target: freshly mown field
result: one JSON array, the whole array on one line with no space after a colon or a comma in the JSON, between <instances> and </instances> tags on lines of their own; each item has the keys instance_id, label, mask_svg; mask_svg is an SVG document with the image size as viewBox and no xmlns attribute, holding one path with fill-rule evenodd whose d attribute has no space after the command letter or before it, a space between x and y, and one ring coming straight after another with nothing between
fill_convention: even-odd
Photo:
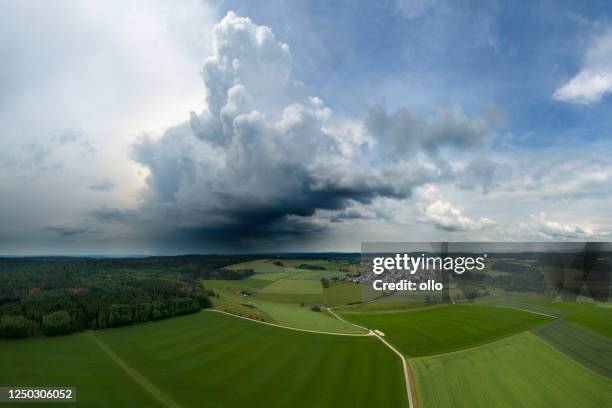
<instances>
[{"instance_id":1,"label":"freshly mown field","mask_svg":"<svg viewBox=\"0 0 612 408\"><path fill-rule=\"evenodd\" d=\"M43 385L76 386L78 406L159 406L162 400L186 407L197 406L226 407L306 407L319 406L340 407L407 406L400 359L374 337L354 337L314 334L273 327L213 312L202 312L197 314L131 327L86 333L67 337L0 342L0 386L21 385Z\"/></svg>"},{"instance_id":2,"label":"freshly mown field","mask_svg":"<svg viewBox=\"0 0 612 408\"><path fill-rule=\"evenodd\" d=\"M592 407L612 407L612 381L600 375L585 369L532 333L526 332L489 344L467 350L436 356L423 357L409 360L415 374L419 401L422 407Z\"/></svg>"},{"instance_id":3,"label":"freshly mown field","mask_svg":"<svg viewBox=\"0 0 612 408\"><path fill-rule=\"evenodd\" d=\"M533 332L553 346L586 367L612 379L612 339L604 336L563 320L558 320L534 329Z\"/></svg>"},{"instance_id":4,"label":"freshly mown field","mask_svg":"<svg viewBox=\"0 0 612 408\"><path fill-rule=\"evenodd\" d=\"M382 331L390 342L396 346L407 356L422 356L443 353L479 345L520 332L551 320L551 318L544 316L512 309L471 304L455 304L457 305L434 306L410 311L396 312L358 313L343 312L343 316L348 320L369 328Z\"/></svg>"}]
</instances>

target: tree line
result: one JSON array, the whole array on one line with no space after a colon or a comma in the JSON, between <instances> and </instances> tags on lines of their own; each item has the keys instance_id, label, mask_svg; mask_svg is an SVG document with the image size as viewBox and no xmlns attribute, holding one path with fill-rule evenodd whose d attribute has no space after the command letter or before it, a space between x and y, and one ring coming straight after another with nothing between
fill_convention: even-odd
<instances>
[{"instance_id":1,"label":"tree line","mask_svg":"<svg viewBox=\"0 0 612 408\"><path fill-rule=\"evenodd\" d=\"M0 258L0 338L18 338L43 335L52 336L89 329L96 330L167 318L192 313L211 306L211 297L216 295L201 284L200 279L240 279L253 274L251 270L235 271L221 268L237 262L243 262L245 257L213 256L158 257L135 259L40 258Z\"/></svg>"}]
</instances>

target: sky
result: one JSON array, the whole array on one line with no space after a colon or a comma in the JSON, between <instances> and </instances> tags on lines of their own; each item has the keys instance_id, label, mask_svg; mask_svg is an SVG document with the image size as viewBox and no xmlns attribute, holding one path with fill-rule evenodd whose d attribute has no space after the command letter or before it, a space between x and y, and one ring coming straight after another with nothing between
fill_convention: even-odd
<instances>
[{"instance_id":1,"label":"sky","mask_svg":"<svg viewBox=\"0 0 612 408\"><path fill-rule=\"evenodd\" d=\"M63 254L162 254L251 252L359 251L362 241L607 241L612 230L612 117L612 6L607 1L480 1L420 0L346 1L175 1L0 1L0 235L0 255Z\"/></svg>"}]
</instances>

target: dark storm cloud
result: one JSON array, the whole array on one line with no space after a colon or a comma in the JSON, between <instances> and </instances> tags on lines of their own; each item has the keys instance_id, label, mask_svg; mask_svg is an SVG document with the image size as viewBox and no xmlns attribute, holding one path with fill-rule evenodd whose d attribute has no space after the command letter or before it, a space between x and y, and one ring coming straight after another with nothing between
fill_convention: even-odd
<instances>
[{"instance_id":1,"label":"dark storm cloud","mask_svg":"<svg viewBox=\"0 0 612 408\"><path fill-rule=\"evenodd\" d=\"M88 234L97 234L101 232L101 231L95 228L90 227L86 226L71 226L55 225L51 225L44 228L48 231L54 232L63 237L67 237L72 236Z\"/></svg>"},{"instance_id":2,"label":"dark storm cloud","mask_svg":"<svg viewBox=\"0 0 612 408\"><path fill-rule=\"evenodd\" d=\"M188 121L170 129L160 138L143 137L132 147L131 158L148 169L147 189L137 217L127 217L121 211L105 208L92 214L100 221L151 220L162 229L173 230L172 239L208 239L233 243L254 238L306 237L326 231L318 215L321 210L338 212L333 221L358 217L356 213L345 210L355 204L370 204L379 198L405 199L411 196L414 188L433 181L450 181L455 177L453 167L442 153L442 149L463 150L488 143L493 136L499 116L492 110L472 119L458 109L441 110L436 116L423 118L404 108L390 114L378 105L371 109L364 125L350 133L363 132L362 138L350 137L338 130L330 109L320 99L306 95L303 85L291 77L291 54L288 46L276 40L271 30L229 13L217 26L214 33L216 48L204 64L203 77L206 90L206 109L199 114L191 113Z\"/></svg>"},{"instance_id":3,"label":"dark storm cloud","mask_svg":"<svg viewBox=\"0 0 612 408\"><path fill-rule=\"evenodd\" d=\"M341 222L348 220L368 219L372 218L369 216L361 213L355 210L348 210L346 211L342 211L336 213L329 218L329 221L334 223Z\"/></svg>"}]
</instances>

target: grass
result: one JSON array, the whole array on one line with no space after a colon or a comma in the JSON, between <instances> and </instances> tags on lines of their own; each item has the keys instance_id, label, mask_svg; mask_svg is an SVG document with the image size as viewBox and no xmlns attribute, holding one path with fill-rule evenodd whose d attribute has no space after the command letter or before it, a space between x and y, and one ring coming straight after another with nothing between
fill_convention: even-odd
<instances>
[{"instance_id":1,"label":"grass","mask_svg":"<svg viewBox=\"0 0 612 408\"><path fill-rule=\"evenodd\" d=\"M547 310L548 313L562 317L571 322L578 324L607 337L612 337L612 308L609 304L589 302L564 302L542 301L529 301L522 304L531 309Z\"/></svg>"},{"instance_id":2,"label":"grass","mask_svg":"<svg viewBox=\"0 0 612 408\"><path fill-rule=\"evenodd\" d=\"M351 325L341 321L326 313L310 311L310 306L316 304L321 305L321 295L315 295L315 299L310 298L307 302L300 301L302 297L312 295L304 294L268 293L259 291L246 286L244 280L236 281L228 281L219 280L215 281L207 281L203 283L220 294L220 298L213 298L213 304L216 309L247 317L297 328L322 331L346 333L358 333L362 331ZM252 292L252 296L243 296L239 293L244 290ZM267 301L266 296L277 297ZM279 296L284 301L279 302Z\"/></svg>"},{"instance_id":3,"label":"grass","mask_svg":"<svg viewBox=\"0 0 612 408\"><path fill-rule=\"evenodd\" d=\"M567 317L567 320L581 325L602 335L612 338L612 308L606 306L608 305L594 305L590 308L581 310Z\"/></svg>"},{"instance_id":4,"label":"grass","mask_svg":"<svg viewBox=\"0 0 612 408\"><path fill-rule=\"evenodd\" d=\"M201 312L196 314L142 325L63 337L0 342L0 386L52 385L77 387L77 406L160 406L159 401L153 398L151 388L163 399L170 400L183 407L209 406L214 407L310 407L314 406L343 407L407 406L400 359L374 337L353 337L313 334L272 327L212 312Z\"/></svg>"},{"instance_id":5,"label":"grass","mask_svg":"<svg viewBox=\"0 0 612 408\"><path fill-rule=\"evenodd\" d=\"M313 311L307 306L302 306L290 304L285 304L261 301L253 301L253 304L262 311L273 318L277 323L293 327L320 331L346 333L363 333L364 331L352 325L342 321L326 313Z\"/></svg>"},{"instance_id":6,"label":"grass","mask_svg":"<svg viewBox=\"0 0 612 408\"><path fill-rule=\"evenodd\" d=\"M426 303L414 301L388 300L385 298L381 298L381 299L373 302L357 304L345 309L346 311L367 312L399 311L427 307L425 306L436 305L433 303Z\"/></svg>"},{"instance_id":7,"label":"grass","mask_svg":"<svg viewBox=\"0 0 612 408\"><path fill-rule=\"evenodd\" d=\"M0 386L43 386L76 387L77 406L98 407L123 406L163 406L109 358L93 339L93 334L89 332L84 334L51 338L37 338L13 341L0 341ZM15 407L22 407L28 404L16 403ZM12 406L3 402L2 406Z\"/></svg>"},{"instance_id":8,"label":"grass","mask_svg":"<svg viewBox=\"0 0 612 408\"><path fill-rule=\"evenodd\" d=\"M267 293L299 294L312 294L321 295L323 291L321 282L317 280L299 279L282 279L275 281L263 289L262 292Z\"/></svg>"},{"instance_id":9,"label":"grass","mask_svg":"<svg viewBox=\"0 0 612 408\"><path fill-rule=\"evenodd\" d=\"M351 407L356 406L406 406L405 392L402 382L401 361L373 337L350 337L305 333L272 327L210 312L203 312L198 314L138 327L105 331L97 334L117 355L180 405L189 406L247 406L276 407L287 406L300 407L323 406Z\"/></svg>"},{"instance_id":10,"label":"grass","mask_svg":"<svg viewBox=\"0 0 612 408\"><path fill-rule=\"evenodd\" d=\"M558 320L550 324L539 327L533 330L534 333L553 346L588 368L612 379L612 339L611 339L562 320Z\"/></svg>"},{"instance_id":11,"label":"grass","mask_svg":"<svg viewBox=\"0 0 612 408\"><path fill-rule=\"evenodd\" d=\"M368 328L381 330L386 336L388 340L407 356L420 356L444 353L460 349L479 345L523 331L548 321L552 319L545 316L511 309L470 304L456 304L408 311L389 313L347 313L343 312L343 316L349 320Z\"/></svg>"},{"instance_id":12,"label":"grass","mask_svg":"<svg viewBox=\"0 0 612 408\"><path fill-rule=\"evenodd\" d=\"M253 298L266 301L282 303L299 304L303 303L307 305L323 304L323 298L321 294L313 294L291 293L258 292L253 295Z\"/></svg>"},{"instance_id":13,"label":"grass","mask_svg":"<svg viewBox=\"0 0 612 408\"><path fill-rule=\"evenodd\" d=\"M411 365L415 373L419 401L423 407L560 407L612 407L612 381L583 368L533 334L527 332L473 349L437 356L424 357L411 360Z\"/></svg>"},{"instance_id":14,"label":"grass","mask_svg":"<svg viewBox=\"0 0 612 408\"><path fill-rule=\"evenodd\" d=\"M328 307L346 305L352 302L361 302L363 295L362 285L355 283L339 281L335 282L330 280L330 287L323 289L323 301Z\"/></svg>"}]
</instances>

